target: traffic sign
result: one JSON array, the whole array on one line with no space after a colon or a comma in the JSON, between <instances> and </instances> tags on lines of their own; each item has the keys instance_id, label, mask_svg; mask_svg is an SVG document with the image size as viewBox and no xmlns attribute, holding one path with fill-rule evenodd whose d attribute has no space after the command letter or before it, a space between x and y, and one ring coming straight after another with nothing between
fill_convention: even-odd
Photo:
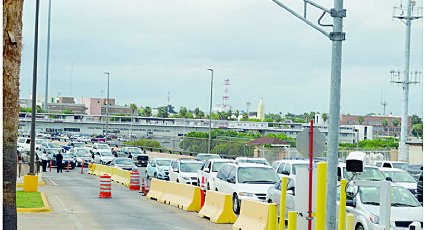
<instances>
[{"instance_id":1,"label":"traffic sign","mask_svg":"<svg viewBox=\"0 0 425 230\"><path fill-rule=\"evenodd\" d=\"M296 148L301 155L308 158L309 156L309 148L310 128L305 128L301 133L297 135L296 140ZM325 143L326 139L324 135L316 128L313 128L313 157L317 157L320 154L325 150Z\"/></svg>"}]
</instances>

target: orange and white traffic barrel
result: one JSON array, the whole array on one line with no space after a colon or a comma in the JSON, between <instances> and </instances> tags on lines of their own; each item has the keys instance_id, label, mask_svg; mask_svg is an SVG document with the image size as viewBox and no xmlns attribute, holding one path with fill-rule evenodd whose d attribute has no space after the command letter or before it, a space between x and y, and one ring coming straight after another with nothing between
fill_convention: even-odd
<instances>
[{"instance_id":1,"label":"orange and white traffic barrel","mask_svg":"<svg viewBox=\"0 0 425 230\"><path fill-rule=\"evenodd\" d=\"M137 171L131 171L130 178L130 187L129 185L130 190L138 190L136 191L140 190L140 181L139 172Z\"/></svg>"},{"instance_id":2,"label":"orange and white traffic barrel","mask_svg":"<svg viewBox=\"0 0 425 230\"><path fill-rule=\"evenodd\" d=\"M99 198L111 198L111 176L107 175L109 174L105 174L102 176L100 176L100 191Z\"/></svg>"}]
</instances>

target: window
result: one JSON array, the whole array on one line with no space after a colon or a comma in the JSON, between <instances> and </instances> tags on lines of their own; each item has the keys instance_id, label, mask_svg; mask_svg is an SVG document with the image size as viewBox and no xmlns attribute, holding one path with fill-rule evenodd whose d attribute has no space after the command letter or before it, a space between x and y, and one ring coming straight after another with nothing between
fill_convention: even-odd
<instances>
[{"instance_id":1,"label":"window","mask_svg":"<svg viewBox=\"0 0 425 230\"><path fill-rule=\"evenodd\" d=\"M287 164L283 163L281 164L280 165L278 169L277 168L277 173L278 173L282 174L284 170L285 165ZM288 170L289 172L289 169Z\"/></svg>"},{"instance_id":2,"label":"window","mask_svg":"<svg viewBox=\"0 0 425 230\"><path fill-rule=\"evenodd\" d=\"M236 182L236 167L231 167L231 169L228 177L229 181L229 182L234 183Z\"/></svg>"},{"instance_id":3,"label":"window","mask_svg":"<svg viewBox=\"0 0 425 230\"><path fill-rule=\"evenodd\" d=\"M229 165L223 165L220 169L217 175L217 178L221 180L226 180L229 173L231 169L231 166Z\"/></svg>"}]
</instances>

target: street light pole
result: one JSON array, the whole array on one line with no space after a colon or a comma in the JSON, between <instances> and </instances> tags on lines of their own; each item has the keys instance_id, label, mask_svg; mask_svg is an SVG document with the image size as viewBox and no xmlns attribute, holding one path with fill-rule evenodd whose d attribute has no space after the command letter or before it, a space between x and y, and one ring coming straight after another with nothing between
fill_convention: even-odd
<instances>
[{"instance_id":1,"label":"street light pole","mask_svg":"<svg viewBox=\"0 0 425 230\"><path fill-rule=\"evenodd\" d=\"M107 74L108 83L107 86L107 99L106 114L106 120L105 133L105 137L107 140L108 132L108 120L109 120L108 116L109 102L109 82L110 74L109 72L105 72L105 74Z\"/></svg>"},{"instance_id":2,"label":"street light pole","mask_svg":"<svg viewBox=\"0 0 425 230\"><path fill-rule=\"evenodd\" d=\"M209 136L208 149L208 153L210 153L211 143L211 128L212 116L211 118L212 114L212 102L213 86L213 69L206 69L210 71L211 71L211 82L210 99L210 103L209 120Z\"/></svg>"}]
</instances>

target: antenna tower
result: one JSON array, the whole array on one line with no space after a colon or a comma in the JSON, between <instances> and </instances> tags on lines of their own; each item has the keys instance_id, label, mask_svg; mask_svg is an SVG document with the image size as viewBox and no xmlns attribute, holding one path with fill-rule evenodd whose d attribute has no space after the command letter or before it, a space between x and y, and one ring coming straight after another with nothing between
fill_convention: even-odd
<instances>
[{"instance_id":1,"label":"antenna tower","mask_svg":"<svg viewBox=\"0 0 425 230\"><path fill-rule=\"evenodd\" d=\"M402 111L401 130L399 146L399 151L398 160L401 161L408 162L409 160L406 144L408 133L408 104L409 84L416 84L420 83L420 79L422 74L421 71L412 72L409 70L410 66L410 43L411 25L411 21L422 18L422 7L415 7L417 1L407 0L407 6L400 5L393 8L393 17L402 21L406 26L405 49L405 57L404 70L401 75L401 71L390 71L391 75L391 83L399 84L403 87L402 106ZM403 80L401 77L403 74ZM409 76L411 78L409 81Z\"/></svg>"},{"instance_id":2,"label":"antenna tower","mask_svg":"<svg viewBox=\"0 0 425 230\"><path fill-rule=\"evenodd\" d=\"M168 97L167 98L168 102L167 107L167 111L169 114L170 110L170 92L168 92Z\"/></svg>"},{"instance_id":3,"label":"antenna tower","mask_svg":"<svg viewBox=\"0 0 425 230\"><path fill-rule=\"evenodd\" d=\"M247 107L247 113L249 117L249 106L251 105L251 101L248 100L246 103Z\"/></svg>"},{"instance_id":4,"label":"antenna tower","mask_svg":"<svg viewBox=\"0 0 425 230\"><path fill-rule=\"evenodd\" d=\"M227 109L228 106L230 109L230 105L227 102L229 99L230 98L229 93L230 80L229 79L225 79L224 82L224 96L221 98L223 99L222 110L224 111L228 110Z\"/></svg>"}]
</instances>

